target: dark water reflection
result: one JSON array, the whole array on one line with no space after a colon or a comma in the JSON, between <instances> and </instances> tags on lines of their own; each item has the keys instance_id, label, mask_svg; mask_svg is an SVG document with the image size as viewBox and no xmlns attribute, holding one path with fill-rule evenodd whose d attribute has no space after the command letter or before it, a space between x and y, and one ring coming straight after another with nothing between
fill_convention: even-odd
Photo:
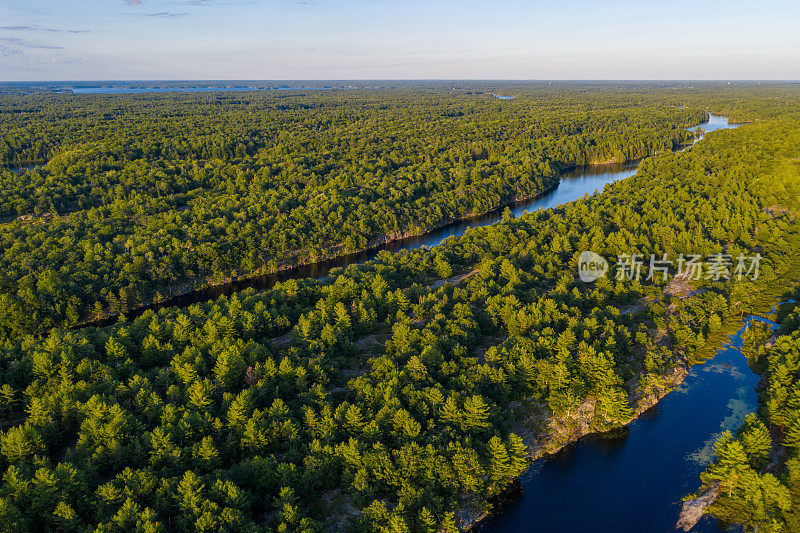
<instances>
[{"instance_id":1,"label":"dark water reflection","mask_svg":"<svg viewBox=\"0 0 800 533\"><path fill-rule=\"evenodd\" d=\"M692 368L684 383L643 416L631 423L627 435L608 440L593 436L583 439L550 458L536 462L522 477L522 495L516 502L504 505L503 512L480 527L483 533L527 531L590 532L648 532L659 533L673 531L680 511L682 496L698 489L700 473L712 456L714 443L722 431L736 429L746 415L758 407L755 388L760 378L751 372L741 352L743 326L710 361ZM713 519L705 518L692 531L703 532L719 531ZM748 320L768 321L759 316Z\"/></svg>"},{"instance_id":2,"label":"dark water reflection","mask_svg":"<svg viewBox=\"0 0 800 533\"><path fill-rule=\"evenodd\" d=\"M172 306L183 306L216 298L249 288L264 289L272 287L276 283L291 279L312 278L324 278L333 268L344 267L374 259L380 251L385 250L393 253L405 250L415 250L424 246L435 247L449 237L463 235L468 229L493 224L501 220L504 207L467 221L458 221L420 236L394 241L372 249L282 271L199 290L186 295L169 299L157 307ZM552 208L602 189L605 184L629 177L635 174L639 161L629 163L578 167L568 170L562 174L560 183L553 189L538 198L509 205L515 216L534 210ZM148 308L143 308L128 314L132 317L142 313Z\"/></svg>"},{"instance_id":3,"label":"dark water reflection","mask_svg":"<svg viewBox=\"0 0 800 533\"><path fill-rule=\"evenodd\" d=\"M614 437L588 437L570 446L552 458L536 462L521 478L522 490L517 500L504 505L502 514L483 524L481 530L487 532L549 531L568 532L670 532L678 517L682 496L697 489L700 473L711 457L714 442L721 431L735 428L743 418L756 407L755 385L759 379L748 368L738 349L741 345L741 331L712 360L703 365L693 367L684 384L631 425L628 432ZM331 269L374 259L380 250L396 251L437 246L446 238L464 234L469 228L493 224L501 219L502 208L473 220L455 223L424 235L387 244L379 248L285 271L203 290L168 301L161 305L187 305L251 287L262 289L287 279L324 277ZM515 216L532 210L552 208L602 189L606 184L632 176L639 165L639 161L622 164L574 168L564 173L559 186L538 198L510 206ZM723 117L711 115L710 120L701 126L705 132L734 127ZM716 531L715 521L703 519L695 531Z\"/></svg>"},{"instance_id":4,"label":"dark water reflection","mask_svg":"<svg viewBox=\"0 0 800 533\"><path fill-rule=\"evenodd\" d=\"M629 426L629 431L611 438L594 436L583 439L550 458L534 463L522 477L519 498L503 505L503 512L480 526L483 532L552 531L565 532L672 532L680 509L682 496L697 489L700 473L711 457L714 442L721 431L735 428L747 413L755 410L757 398L754 389L758 379L748 368L740 352L741 334L739 330L730 343L706 364L693 367L683 385ZM380 250L396 251L438 246L445 238L464 234L469 228L493 224L501 219L502 208L473 220L455 223L421 236L390 243L375 249L285 271L202 290L169 300L161 305L180 306L214 298L250 287L261 289L270 287L277 282L295 278L322 278L332 269L373 259ZM511 205L512 212L518 216L527 211L552 208L602 189L606 184L632 176L639 165L639 161L622 164L573 168L563 174L559 185L539 198ZM734 127L724 117L711 115L709 121L701 126L705 132ZM715 521L705 518L694 531L708 532L717 530Z\"/></svg>"}]
</instances>

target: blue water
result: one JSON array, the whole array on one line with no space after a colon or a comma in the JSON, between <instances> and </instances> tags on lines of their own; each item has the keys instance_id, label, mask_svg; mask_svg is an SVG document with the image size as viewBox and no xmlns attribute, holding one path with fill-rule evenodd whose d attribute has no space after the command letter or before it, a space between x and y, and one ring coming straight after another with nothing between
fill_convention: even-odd
<instances>
[{"instance_id":1,"label":"blue water","mask_svg":"<svg viewBox=\"0 0 800 533\"><path fill-rule=\"evenodd\" d=\"M704 133L708 133L714 131L722 129L731 129L740 126L740 124L734 123L728 123L727 117L717 115L709 114L709 121L698 126ZM692 145L703 139L703 134L694 139ZM688 128L692 130L697 128Z\"/></svg>"},{"instance_id":2,"label":"blue water","mask_svg":"<svg viewBox=\"0 0 800 533\"><path fill-rule=\"evenodd\" d=\"M43 165L24 165L20 166L16 165L7 165L0 168L12 172L23 172L31 170L38 168Z\"/></svg>"},{"instance_id":3,"label":"blue water","mask_svg":"<svg viewBox=\"0 0 800 533\"><path fill-rule=\"evenodd\" d=\"M748 367L741 351L743 326L710 361L692 368L684 383L643 416L629 425L630 432L624 437L608 441L588 436L549 458L535 462L522 477L523 494L519 500L503 508L501 513L482 526L480 531L494 533L524 531L593 532L615 532L659 533L672 531L680 513L683 496L699 488L699 475L713 456L713 444L722 431L736 429L746 415L757 408L757 395L754 388L760 379ZM719 531L713 519L706 517L692 530L698 532ZM760 317L750 319L772 323Z\"/></svg>"},{"instance_id":4,"label":"blue water","mask_svg":"<svg viewBox=\"0 0 800 533\"><path fill-rule=\"evenodd\" d=\"M585 195L601 191L608 184L633 176L642 160L602 165L581 166L570 169L561 174L559 185L537 198L516 203L509 206L515 216L541 209L548 209L577 200ZM502 219L502 210L497 210L485 215L465 221L460 221L418 237L411 238L387 244L384 249L395 252L404 249L415 249L425 246L432 247L437 246L448 237L463 235L469 228L494 224ZM718 115L709 115L709 120L699 126L705 133L717 130L736 128L738 124L729 124L726 117ZM702 134L693 140L692 144L683 149L688 149L703 138Z\"/></svg>"},{"instance_id":5,"label":"blue water","mask_svg":"<svg viewBox=\"0 0 800 533\"><path fill-rule=\"evenodd\" d=\"M737 349L741 344L740 331L729 345L704 365L693 367L683 385L631 425L627 437L614 440L583 439L551 458L535 462L522 478L523 494L517 502L504 508L500 514L480 526L486 532L546 531L569 532L670 532L678 518L682 497L698 488L700 473L710 458L713 444L721 431L735 428L743 418L756 407L755 383L759 380L747 367L743 357ZM396 251L438 245L447 237L462 235L471 227L493 224L501 220L501 209L479 218L453 224L421 236L390 243L375 249L285 271L203 290L169 300L165 305L187 305L251 287L262 288L290 278L323 277L333 268L374 259L379 250ZM607 184L634 175L639 162L575 168L564 173L558 186L540 197L510 206L517 217L527 211L555 207L600 190ZM705 132L735 127L724 117L713 115L701 127ZM716 531L713 520L703 519L696 530L701 532Z\"/></svg>"}]
</instances>

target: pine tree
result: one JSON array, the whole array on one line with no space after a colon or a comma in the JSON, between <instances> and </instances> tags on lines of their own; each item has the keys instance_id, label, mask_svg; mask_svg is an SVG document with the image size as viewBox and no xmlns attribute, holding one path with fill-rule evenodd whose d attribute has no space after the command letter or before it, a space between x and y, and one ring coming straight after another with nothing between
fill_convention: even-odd
<instances>
[{"instance_id":1,"label":"pine tree","mask_svg":"<svg viewBox=\"0 0 800 533\"><path fill-rule=\"evenodd\" d=\"M204 411L211 403L207 390L203 383L199 382L194 382L189 389L189 403L199 410Z\"/></svg>"},{"instance_id":2,"label":"pine tree","mask_svg":"<svg viewBox=\"0 0 800 533\"><path fill-rule=\"evenodd\" d=\"M529 465L527 448L520 437L513 433L511 435L510 433L507 447L509 459L509 468L512 476L515 477L520 475Z\"/></svg>"},{"instance_id":3,"label":"pine tree","mask_svg":"<svg viewBox=\"0 0 800 533\"><path fill-rule=\"evenodd\" d=\"M619 387L612 386L604 388L598 395L597 399L596 410L597 414L603 417L606 422L617 423L624 423L628 421L632 415L632 410L629 405L627 396L623 390Z\"/></svg>"},{"instance_id":4,"label":"pine tree","mask_svg":"<svg viewBox=\"0 0 800 533\"><path fill-rule=\"evenodd\" d=\"M488 446L488 450L490 458L490 479L496 485L502 485L512 473L511 466L511 462L506 447L498 437L494 436L489 441Z\"/></svg>"},{"instance_id":5,"label":"pine tree","mask_svg":"<svg viewBox=\"0 0 800 533\"><path fill-rule=\"evenodd\" d=\"M6 415L14 410L17 403L16 396L16 392L12 386L7 383L0 386L0 412Z\"/></svg>"},{"instance_id":6,"label":"pine tree","mask_svg":"<svg viewBox=\"0 0 800 533\"><path fill-rule=\"evenodd\" d=\"M228 426L232 428L241 427L247 420L250 414L252 407L252 391L249 389L245 389L235 398L228 409L227 416L227 420Z\"/></svg>"},{"instance_id":7,"label":"pine tree","mask_svg":"<svg viewBox=\"0 0 800 533\"><path fill-rule=\"evenodd\" d=\"M14 463L21 461L35 454L40 453L44 450L44 443L40 435L32 426L25 424L26 425L9 428L4 434L0 435L0 449L9 462Z\"/></svg>"},{"instance_id":8,"label":"pine tree","mask_svg":"<svg viewBox=\"0 0 800 533\"><path fill-rule=\"evenodd\" d=\"M489 418L489 408L481 396L473 395L465 400L464 405L464 411L463 426L466 431L481 431L489 427L488 416Z\"/></svg>"},{"instance_id":9,"label":"pine tree","mask_svg":"<svg viewBox=\"0 0 800 533\"><path fill-rule=\"evenodd\" d=\"M739 483L751 470L748 463L748 459L743 447L739 441L735 440L730 432L725 432L717 443L715 451L716 457L715 462L711 464L707 470L706 479L712 479L719 480L722 486L730 496L737 487Z\"/></svg>"},{"instance_id":10,"label":"pine tree","mask_svg":"<svg viewBox=\"0 0 800 533\"><path fill-rule=\"evenodd\" d=\"M458 533L461 531L456 524L455 516L453 512L445 512L440 528L441 531L445 533Z\"/></svg>"},{"instance_id":11,"label":"pine tree","mask_svg":"<svg viewBox=\"0 0 800 533\"><path fill-rule=\"evenodd\" d=\"M410 530L404 518L395 512L391 516L388 522L387 533L410 533Z\"/></svg>"},{"instance_id":12,"label":"pine tree","mask_svg":"<svg viewBox=\"0 0 800 533\"><path fill-rule=\"evenodd\" d=\"M336 326L341 330L348 330L351 326L351 319L350 315L342 302L337 302L334 308L334 310L336 317Z\"/></svg>"},{"instance_id":13,"label":"pine tree","mask_svg":"<svg viewBox=\"0 0 800 533\"><path fill-rule=\"evenodd\" d=\"M345 413L345 419L346 425L352 432L356 433L360 433L364 425L363 417L361 411L358 406L354 405L350 405L347 409Z\"/></svg>"},{"instance_id":14,"label":"pine tree","mask_svg":"<svg viewBox=\"0 0 800 533\"><path fill-rule=\"evenodd\" d=\"M757 469L765 465L772 447L771 437L767 429L761 420L752 413L748 415L744 424L740 430L738 438L742 445L749 459L750 465Z\"/></svg>"},{"instance_id":15,"label":"pine tree","mask_svg":"<svg viewBox=\"0 0 800 533\"><path fill-rule=\"evenodd\" d=\"M192 471L186 471L177 488L178 499L180 507L184 512L196 515L200 514L201 508L201 503L203 500L203 493L205 486L200 477Z\"/></svg>"},{"instance_id":16,"label":"pine tree","mask_svg":"<svg viewBox=\"0 0 800 533\"><path fill-rule=\"evenodd\" d=\"M219 453L214 443L213 439L209 436L206 436L202 438L201 442L195 445L193 451L193 455L194 459L200 462L205 468L212 468L218 464L219 460Z\"/></svg>"},{"instance_id":17,"label":"pine tree","mask_svg":"<svg viewBox=\"0 0 800 533\"><path fill-rule=\"evenodd\" d=\"M423 506L418 516L417 523L416 531L419 533L435 533L437 529L437 524L434 516L427 508Z\"/></svg>"},{"instance_id":18,"label":"pine tree","mask_svg":"<svg viewBox=\"0 0 800 533\"><path fill-rule=\"evenodd\" d=\"M788 427L783 441L784 445L795 449L796 450L800 449L800 417L795 417Z\"/></svg>"},{"instance_id":19,"label":"pine tree","mask_svg":"<svg viewBox=\"0 0 800 533\"><path fill-rule=\"evenodd\" d=\"M444 402L439 410L439 415L441 419L452 427L459 427L461 424L461 413L453 396L449 396Z\"/></svg>"}]
</instances>

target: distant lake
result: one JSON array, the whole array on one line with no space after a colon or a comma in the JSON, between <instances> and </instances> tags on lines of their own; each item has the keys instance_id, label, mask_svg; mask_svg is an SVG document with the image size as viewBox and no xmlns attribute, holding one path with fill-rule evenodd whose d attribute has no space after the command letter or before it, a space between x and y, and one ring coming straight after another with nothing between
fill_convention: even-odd
<instances>
[{"instance_id":1,"label":"distant lake","mask_svg":"<svg viewBox=\"0 0 800 533\"><path fill-rule=\"evenodd\" d=\"M492 94L491 96L502 100L506 100L515 99L516 97L517 96L501 95Z\"/></svg>"}]
</instances>

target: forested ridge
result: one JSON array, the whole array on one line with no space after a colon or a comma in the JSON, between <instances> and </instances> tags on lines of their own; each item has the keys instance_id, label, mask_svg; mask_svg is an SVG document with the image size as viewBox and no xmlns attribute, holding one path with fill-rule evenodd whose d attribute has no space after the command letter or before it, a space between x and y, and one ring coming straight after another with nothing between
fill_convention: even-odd
<instances>
[{"instance_id":1,"label":"forested ridge","mask_svg":"<svg viewBox=\"0 0 800 533\"><path fill-rule=\"evenodd\" d=\"M7 339L0 363L0 399L5 428L0 439L0 520L6 530L50 529L114 531L133 528L150 531L241 530L306 531L341 528L368 531L455 531L492 507L487 502L526 468L530 451L553 426L573 427L584 416L596 432L626 424L642 399L669 389L671 375L700 358L762 293L788 287L798 267L797 197L800 188L798 99L778 101L757 93L721 95L719 104L758 124L712 134L690 150L646 159L635 176L572 203L470 231L433 249L380 254L377 260L332 271L325 280L294 280L184 308L164 308L115 325ZM698 280L690 293L674 293L658 275L653 281L605 278L588 285L576 279L576 259L584 249L612 258L622 253L763 255L758 280ZM674 120L691 120L695 112L661 108L653 113L688 113ZM487 108L504 109L506 104L486 100ZM471 273L459 283L436 282Z\"/></svg>"},{"instance_id":2,"label":"forested ridge","mask_svg":"<svg viewBox=\"0 0 800 533\"><path fill-rule=\"evenodd\" d=\"M534 196L555 185L563 168L594 162L629 160L674 149L693 137L684 127L701 123L707 114L697 107L677 109L678 98L655 91L613 91L598 89L532 90L515 100L501 102L488 95L417 90L286 93L230 93L147 95L5 95L0 113L0 160L8 164L45 163L37 168L0 172L0 214L8 222L0 226L0 333L5 338L122 313L179 290L359 250L381 241L424 231L459 218L482 213L519 198Z\"/></svg>"}]
</instances>

